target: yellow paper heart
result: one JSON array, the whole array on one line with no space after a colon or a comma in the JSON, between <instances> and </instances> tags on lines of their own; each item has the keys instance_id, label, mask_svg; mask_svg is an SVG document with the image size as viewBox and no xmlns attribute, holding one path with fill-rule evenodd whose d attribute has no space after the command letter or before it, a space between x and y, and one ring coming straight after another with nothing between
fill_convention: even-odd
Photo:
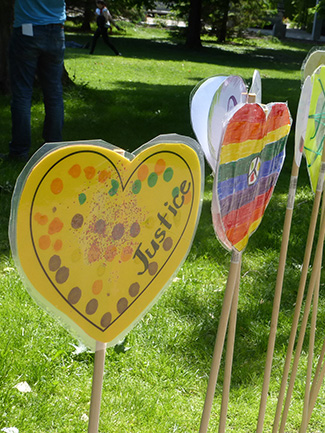
<instances>
[{"instance_id":1,"label":"yellow paper heart","mask_svg":"<svg viewBox=\"0 0 325 433\"><path fill-rule=\"evenodd\" d=\"M30 168L26 167L19 178L14 195L10 231L12 249L20 270L34 296L64 318L67 323L74 324L94 340L114 345L135 323L157 298L185 258L190 248L197 224L200 210L202 190L202 158L197 152L192 139L187 145L185 136L181 142L155 142L142 148L135 154L122 155L109 145L85 143L58 146L47 153Z\"/></svg>"}]
</instances>

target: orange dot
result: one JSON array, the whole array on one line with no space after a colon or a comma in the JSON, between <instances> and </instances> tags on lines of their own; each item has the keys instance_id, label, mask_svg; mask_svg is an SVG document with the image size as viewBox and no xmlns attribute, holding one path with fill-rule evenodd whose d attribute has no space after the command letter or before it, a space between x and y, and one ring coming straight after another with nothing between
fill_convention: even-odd
<instances>
[{"instance_id":1,"label":"orange dot","mask_svg":"<svg viewBox=\"0 0 325 433\"><path fill-rule=\"evenodd\" d=\"M58 239L55 242L53 247L55 251L58 251L62 249L63 244L62 240Z\"/></svg>"},{"instance_id":2,"label":"orange dot","mask_svg":"<svg viewBox=\"0 0 325 433\"><path fill-rule=\"evenodd\" d=\"M99 177L98 178L99 182L104 183L107 179L111 178L111 173L105 170L104 170L99 173Z\"/></svg>"},{"instance_id":3,"label":"orange dot","mask_svg":"<svg viewBox=\"0 0 325 433\"><path fill-rule=\"evenodd\" d=\"M80 176L81 172L81 168L79 164L77 164L73 165L69 170L68 173L74 178L76 178Z\"/></svg>"},{"instance_id":4,"label":"orange dot","mask_svg":"<svg viewBox=\"0 0 325 433\"><path fill-rule=\"evenodd\" d=\"M101 280L97 280L93 283L92 288L92 292L96 295L97 295L102 291L103 285L103 281Z\"/></svg>"},{"instance_id":5,"label":"orange dot","mask_svg":"<svg viewBox=\"0 0 325 433\"><path fill-rule=\"evenodd\" d=\"M99 247L95 244L93 244L90 248L88 252L88 261L91 263L99 260L100 256L100 251Z\"/></svg>"},{"instance_id":6,"label":"orange dot","mask_svg":"<svg viewBox=\"0 0 325 433\"><path fill-rule=\"evenodd\" d=\"M34 215L34 219L41 225L43 225L47 224L48 220L48 217L45 215L40 214L42 213L39 213L39 212Z\"/></svg>"},{"instance_id":7,"label":"orange dot","mask_svg":"<svg viewBox=\"0 0 325 433\"><path fill-rule=\"evenodd\" d=\"M61 192L63 188L63 181L59 178L57 178L52 181L51 185L50 189L51 188L52 193L57 194L61 193Z\"/></svg>"},{"instance_id":8,"label":"orange dot","mask_svg":"<svg viewBox=\"0 0 325 433\"><path fill-rule=\"evenodd\" d=\"M155 165L155 169L154 170L158 175L162 174L165 170L166 166L166 162L162 159L159 159Z\"/></svg>"},{"instance_id":9,"label":"orange dot","mask_svg":"<svg viewBox=\"0 0 325 433\"><path fill-rule=\"evenodd\" d=\"M84 171L86 178L90 180L91 179L95 176L96 172L95 168L93 166L89 166L85 168Z\"/></svg>"},{"instance_id":10,"label":"orange dot","mask_svg":"<svg viewBox=\"0 0 325 433\"><path fill-rule=\"evenodd\" d=\"M114 245L110 245L106 250L105 255L105 259L109 262L113 261L117 253L117 249Z\"/></svg>"},{"instance_id":11,"label":"orange dot","mask_svg":"<svg viewBox=\"0 0 325 433\"><path fill-rule=\"evenodd\" d=\"M39 238L39 245L40 249L45 250L49 248L51 243L50 237L48 235L44 235Z\"/></svg>"},{"instance_id":12,"label":"orange dot","mask_svg":"<svg viewBox=\"0 0 325 433\"><path fill-rule=\"evenodd\" d=\"M149 171L149 169L147 165L142 165L139 169L137 174L140 181L144 181L148 175Z\"/></svg>"},{"instance_id":13,"label":"orange dot","mask_svg":"<svg viewBox=\"0 0 325 433\"><path fill-rule=\"evenodd\" d=\"M128 246L124 248L121 255L121 259L124 263L125 262L132 258L133 252L133 251L132 247Z\"/></svg>"},{"instance_id":14,"label":"orange dot","mask_svg":"<svg viewBox=\"0 0 325 433\"><path fill-rule=\"evenodd\" d=\"M61 231L63 227L63 223L62 222L59 218L55 217L51 222L49 225L48 232L48 234L52 235L53 234L57 233Z\"/></svg>"},{"instance_id":15,"label":"orange dot","mask_svg":"<svg viewBox=\"0 0 325 433\"><path fill-rule=\"evenodd\" d=\"M187 195L184 195L184 204L186 204L190 203L192 196L192 195L191 191L190 191L185 194Z\"/></svg>"}]
</instances>

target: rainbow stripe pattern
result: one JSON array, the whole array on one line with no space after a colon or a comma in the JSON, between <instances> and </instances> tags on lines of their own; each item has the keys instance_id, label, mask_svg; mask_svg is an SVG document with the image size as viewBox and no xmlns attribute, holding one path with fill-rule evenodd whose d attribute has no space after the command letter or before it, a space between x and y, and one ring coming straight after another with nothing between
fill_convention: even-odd
<instances>
[{"instance_id":1,"label":"rainbow stripe pattern","mask_svg":"<svg viewBox=\"0 0 325 433\"><path fill-rule=\"evenodd\" d=\"M261 221L268 203L270 200L285 158L285 147L291 126L291 118L287 105L283 103L275 103L264 106L255 103L242 105L233 115L226 126L223 141L220 150L213 191L212 211L215 230L219 239L228 250L235 248L239 253L246 247L249 237L258 227Z\"/></svg>"}]
</instances>

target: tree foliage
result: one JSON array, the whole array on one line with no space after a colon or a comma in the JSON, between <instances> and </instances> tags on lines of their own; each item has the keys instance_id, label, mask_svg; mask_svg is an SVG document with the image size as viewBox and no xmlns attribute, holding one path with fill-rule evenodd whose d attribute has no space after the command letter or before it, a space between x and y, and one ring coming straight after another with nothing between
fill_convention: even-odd
<instances>
[{"instance_id":1,"label":"tree foliage","mask_svg":"<svg viewBox=\"0 0 325 433\"><path fill-rule=\"evenodd\" d=\"M285 11L285 15L288 19L292 21L300 28L311 30L313 20L315 11L316 0L285 0L284 5ZM319 4L320 8L324 0L321 0Z\"/></svg>"},{"instance_id":2,"label":"tree foliage","mask_svg":"<svg viewBox=\"0 0 325 433\"><path fill-rule=\"evenodd\" d=\"M217 37L218 42L223 42L229 37L235 35L239 35L249 27L263 25L268 16L274 14L276 9L276 5L273 0L200 0L201 8L200 13L196 13L200 17L201 23L200 27L202 32L206 32ZM193 0L169 0L168 3L179 17L185 20L189 23L188 30L190 34L192 30L189 17L193 8Z\"/></svg>"}]
</instances>

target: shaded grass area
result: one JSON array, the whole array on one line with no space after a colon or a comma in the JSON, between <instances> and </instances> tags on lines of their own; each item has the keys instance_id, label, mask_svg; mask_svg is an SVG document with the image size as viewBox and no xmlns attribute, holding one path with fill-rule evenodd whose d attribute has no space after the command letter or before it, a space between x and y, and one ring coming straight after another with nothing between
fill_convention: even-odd
<instances>
[{"instance_id":1,"label":"shaded grass area","mask_svg":"<svg viewBox=\"0 0 325 433\"><path fill-rule=\"evenodd\" d=\"M164 30L130 27L125 34L116 34L112 38L124 57L115 57L100 40L92 57L83 49L67 49L65 65L76 85L65 90L65 140L82 140L99 138L131 151L160 134L175 132L193 137L189 113L189 95L198 81L213 75L241 75L249 84L255 68L261 72L263 87L263 102L287 101L294 120L300 92L300 66L310 48L309 44L280 42L269 39L236 40L226 45L219 45L206 38L202 51L195 52L188 51L176 37ZM207 167L202 215L190 254L173 282L159 301L119 346L107 349L100 427L100 432L194 432L198 431L231 255L223 249L215 237L210 212L213 179ZM0 169L0 195L1 201L0 228L0 428L14 426L21 432L86 432L92 379L93 354L80 348L79 343L32 301L22 285L10 255L7 231L12 189L22 166L18 164L1 164ZM292 161L294 140L292 132L287 145L287 158L276 189L258 232L252 236L243 260L231 394L229 405L227 431L247 433L255 430L257 419L283 223ZM275 409L295 301L313 197L309 187L306 170L304 165L300 173L274 360L264 432L270 432ZM306 343L286 431L297 432L301 418L306 366ZM36 89L32 114L33 152L41 145L43 110L41 93ZM10 138L10 120L9 97L0 97L0 151L5 151ZM325 431L325 423L321 412L325 396L322 390L309 432ZM222 391L223 363L210 422L210 431L216 431ZM316 345L318 352L323 340L325 317L324 299L321 293ZM68 32L67 39L82 43L87 42L91 36ZM33 392L22 395L14 386L21 381L28 382Z\"/></svg>"}]
</instances>

